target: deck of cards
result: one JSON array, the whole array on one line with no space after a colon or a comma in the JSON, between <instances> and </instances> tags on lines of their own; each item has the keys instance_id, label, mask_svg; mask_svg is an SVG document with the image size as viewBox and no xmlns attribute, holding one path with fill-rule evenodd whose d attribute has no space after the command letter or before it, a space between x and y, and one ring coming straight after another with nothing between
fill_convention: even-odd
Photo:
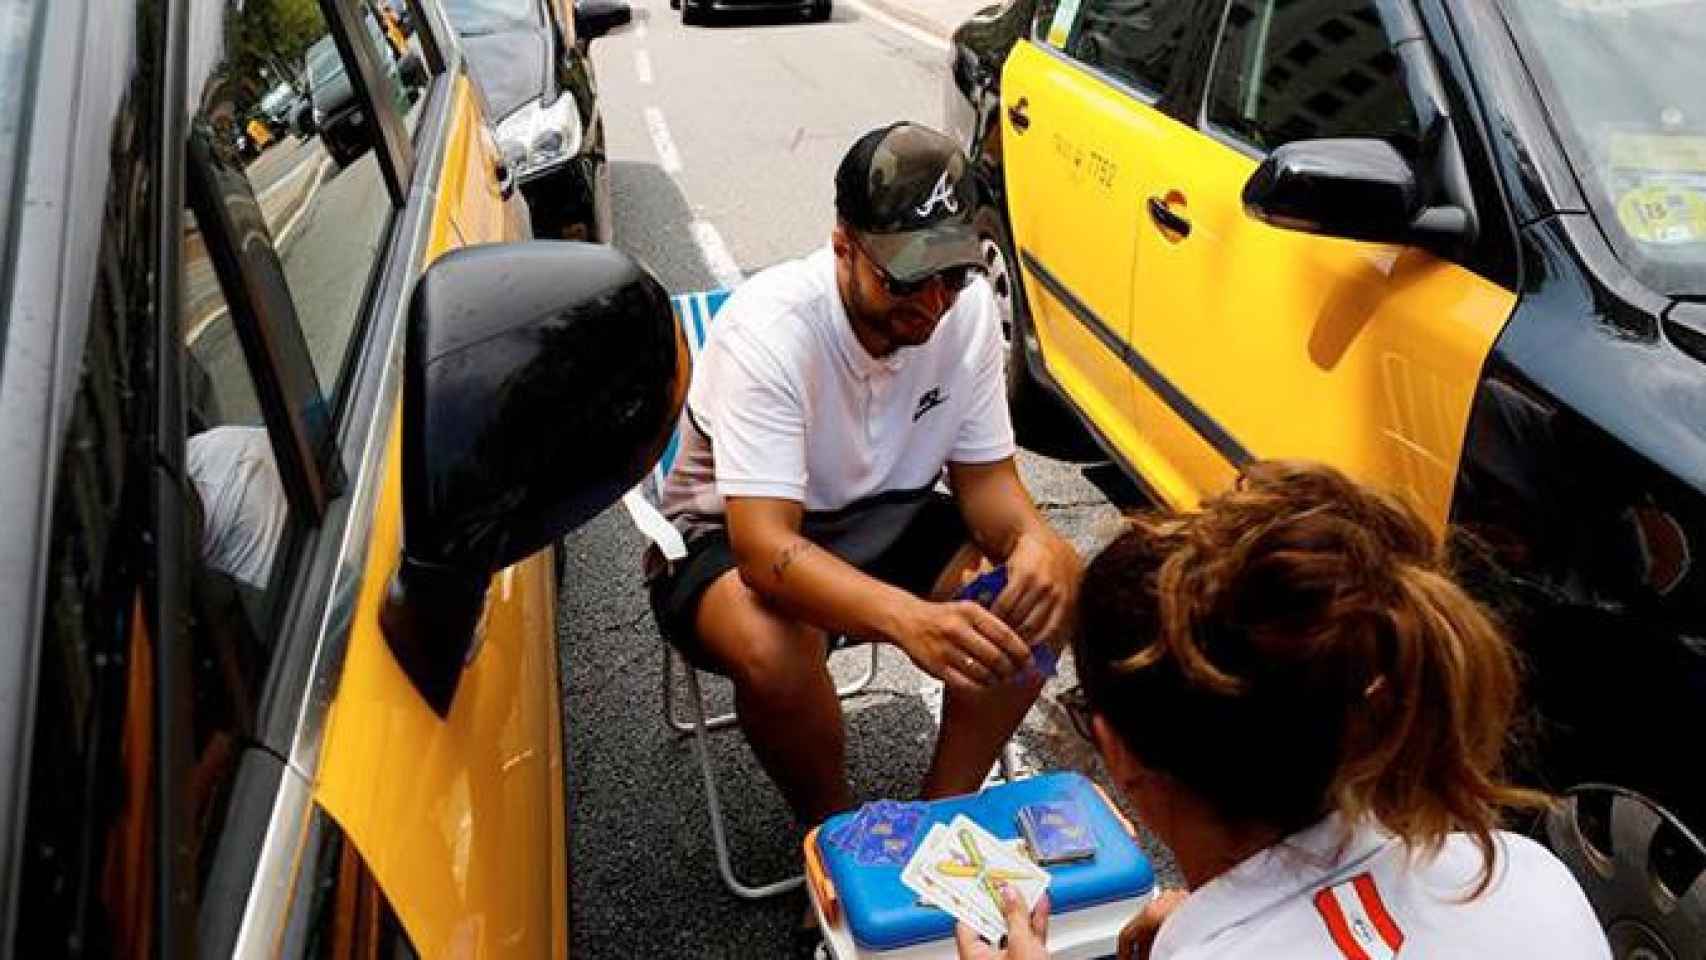
<instances>
[{"instance_id":1,"label":"deck of cards","mask_svg":"<svg viewBox=\"0 0 1706 960\"><path fill-rule=\"evenodd\" d=\"M912 854L921 824L928 811L925 803L879 800L863 805L854 816L824 838L829 843L850 854L860 866L902 866Z\"/></svg>"},{"instance_id":2,"label":"deck of cards","mask_svg":"<svg viewBox=\"0 0 1706 960\"><path fill-rule=\"evenodd\" d=\"M990 608L1007 584L1007 570L1004 564L990 569L962 587L955 595L955 600L969 600ZM1052 678L1058 673L1058 654L1046 643L1039 642L1031 645L1032 661L1026 669L1013 678L1012 683L1019 685Z\"/></svg>"},{"instance_id":3,"label":"deck of cards","mask_svg":"<svg viewBox=\"0 0 1706 960\"><path fill-rule=\"evenodd\" d=\"M1064 798L1027 804L1019 809L1017 819L1021 834L1037 863L1046 866L1081 861L1095 857L1097 843L1084 810L1076 800Z\"/></svg>"},{"instance_id":4,"label":"deck of cards","mask_svg":"<svg viewBox=\"0 0 1706 960\"><path fill-rule=\"evenodd\" d=\"M1001 841L962 813L946 824L933 824L902 871L900 880L926 903L942 909L992 943L999 943L1008 931L1001 900L1001 888L1008 885L1021 895L1029 911L1049 886L1050 877L1043 869L1014 851L1010 842Z\"/></svg>"}]
</instances>

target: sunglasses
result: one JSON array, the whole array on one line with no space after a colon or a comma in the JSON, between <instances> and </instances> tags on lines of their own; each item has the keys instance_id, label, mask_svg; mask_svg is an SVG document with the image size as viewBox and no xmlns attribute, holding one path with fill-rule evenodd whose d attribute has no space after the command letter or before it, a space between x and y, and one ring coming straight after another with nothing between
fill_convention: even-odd
<instances>
[{"instance_id":1,"label":"sunglasses","mask_svg":"<svg viewBox=\"0 0 1706 960\"><path fill-rule=\"evenodd\" d=\"M1092 722L1094 711L1089 702L1088 697L1081 685L1076 685L1058 695L1057 701L1066 713L1073 728L1079 736L1090 743L1095 744Z\"/></svg>"},{"instance_id":2,"label":"sunglasses","mask_svg":"<svg viewBox=\"0 0 1706 960\"><path fill-rule=\"evenodd\" d=\"M948 292L956 294L966 288L976 276L980 276L985 272L983 267L975 265L963 265L952 267L909 281L901 281L894 277L874 255L860 243L855 241L855 245L869 262L880 279L887 294L893 299L904 299L918 295L934 282L940 280Z\"/></svg>"}]
</instances>

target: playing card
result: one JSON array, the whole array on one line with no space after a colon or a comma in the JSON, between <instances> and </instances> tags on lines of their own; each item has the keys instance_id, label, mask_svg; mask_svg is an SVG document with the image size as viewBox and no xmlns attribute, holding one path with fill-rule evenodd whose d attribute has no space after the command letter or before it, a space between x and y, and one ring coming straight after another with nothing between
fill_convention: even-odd
<instances>
[{"instance_id":1,"label":"playing card","mask_svg":"<svg viewBox=\"0 0 1706 960\"><path fill-rule=\"evenodd\" d=\"M1003 914L1000 895L1001 885L1012 886L1022 897L1027 907L1033 907L1050 883L1049 875L1035 864L1016 855L1001 841L968 817L960 814L948 826L957 862L942 865L938 878L947 886L988 909L998 916Z\"/></svg>"},{"instance_id":2,"label":"playing card","mask_svg":"<svg viewBox=\"0 0 1706 960\"><path fill-rule=\"evenodd\" d=\"M937 865L952 858L951 838L946 827L939 823L933 825L902 873L902 881L922 898L925 903L943 910L970 927L992 943L998 942L1005 933L1005 924L1000 915L945 884L938 877Z\"/></svg>"},{"instance_id":3,"label":"playing card","mask_svg":"<svg viewBox=\"0 0 1706 960\"><path fill-rule=\"evenodd\" d=\"M1087 859L1095 855L1097 843L1083 810L1076 801L1066 799L1032 803L1021 808L1018 815L1019 826L1038 862L1045 865Z\"/></svg>"},{"instance_id":4,"label":"playing card","mask_svg":"<svg viewBox=\"0 0 1706 960\"><path fill-rule=\"evenodd\" d=\"M855 859L862 866L899 866L906 863L913 850L914 841L924 814L924 807L920 804L885 802L877 805L866 819L862 836L856 838Z\"/></svg>"}]
</instances>

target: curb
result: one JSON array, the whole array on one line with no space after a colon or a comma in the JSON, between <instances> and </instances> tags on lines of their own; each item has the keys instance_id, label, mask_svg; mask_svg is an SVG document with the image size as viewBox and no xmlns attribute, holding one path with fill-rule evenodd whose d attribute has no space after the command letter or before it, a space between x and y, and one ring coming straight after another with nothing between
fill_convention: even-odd
<instances>
[{"instance_id":1,"label":"curb","mask_svg":"<svg viewBox=\"0 0 1706 960\"><path fill-rule=\"evenodd\" d=\"M900 0L859 0L884 14L921 30L946 42L950 40L954 26L945 25L925 14L918 11L911 5Z\"/></svg>"}]
</instances>

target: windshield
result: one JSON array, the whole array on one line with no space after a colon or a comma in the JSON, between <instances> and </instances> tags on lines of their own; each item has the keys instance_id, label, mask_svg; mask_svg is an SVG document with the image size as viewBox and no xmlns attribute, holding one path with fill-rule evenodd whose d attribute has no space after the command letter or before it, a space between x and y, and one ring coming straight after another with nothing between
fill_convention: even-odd
<instances>
[{"instance_id":1,"label":"windshield","mask_svg":"<svg viewBox=\"0 0 1706 960\"><path fill-rule=\"evenodd\" d=\"M536 28L541 24L535 0L445 0L444 7L453 26L462 35L471 36L516 30L528 30Z\"/></svg>"},{"instance_id":2,"label":"windshield","mask_svg":"<svg viewBox=\"0 0 1706 960\"><path fill-rule=\"evenodd\" d=\"M1548 108L1564 133L1571 160L1596 215L1627 265L1649 286L1671 295L1706 293L1706 43L1706 0L1505 0L1527 63L1547 87Z\"/></svg>"},{"instance_id":3,"label":"windshield","mask_svg":"<svg viewBox=\"0 0 1706 960\"><path fill-rule=\"evenodd\" d=\"M283 108L294 96L294 91L286 84L278 84L260 100L262 109L269 112L275 112Z\"/></svg>"},{"instance_id":4,"label":"windshield","mask_svg":"<svg viewBox=\"0 0 1706 960\"><path fill-rule=\"evenodd\" d=\"M333 38L329 35L314 44L307 56L308 71L311 86L318 87L342 73L343 65Z\"/></svg>"}]
</instances>

